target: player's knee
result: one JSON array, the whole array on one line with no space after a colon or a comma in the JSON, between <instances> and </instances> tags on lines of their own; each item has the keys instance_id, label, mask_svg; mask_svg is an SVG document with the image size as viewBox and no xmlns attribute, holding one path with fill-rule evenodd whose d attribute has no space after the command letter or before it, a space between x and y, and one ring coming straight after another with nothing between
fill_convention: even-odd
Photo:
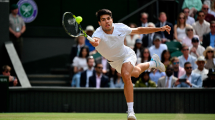
<instances>
[{"instance_id":1,"label":"player's knee","mask_svg":"<svg viewBox=\"0 0 215 120\"><path fill-rule=\"evenodd\" d=\"M128 79L132 76L131 75L129 72L122 72L122 74L121 74L123 78Z\"/></svg>"}]
</instances>

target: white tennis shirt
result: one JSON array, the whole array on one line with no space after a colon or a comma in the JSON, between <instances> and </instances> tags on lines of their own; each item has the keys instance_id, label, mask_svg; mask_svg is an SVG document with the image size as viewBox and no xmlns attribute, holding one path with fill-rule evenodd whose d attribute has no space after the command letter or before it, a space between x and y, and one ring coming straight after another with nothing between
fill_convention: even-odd
<instances>
[{"instance_id":1,"label":"white tennis shirt","mask_svg":"<svg viewBox=\"0 0 215 120\"><path fill-rule=\"evenodd\" d=\"M96 48L96 49L102 56L111 61L115 61L123 58L132 51L133 51L132 49L124 45L124 41L125 37L131 33L132 31L132 29L126 25L121 23L114 23L111 25L115 28L114 29L112 34L107 34L103 31L101 26L97 28L92 37L96 37L101 39L100 43L99 44Z\"/></svg>"}]
</instances>

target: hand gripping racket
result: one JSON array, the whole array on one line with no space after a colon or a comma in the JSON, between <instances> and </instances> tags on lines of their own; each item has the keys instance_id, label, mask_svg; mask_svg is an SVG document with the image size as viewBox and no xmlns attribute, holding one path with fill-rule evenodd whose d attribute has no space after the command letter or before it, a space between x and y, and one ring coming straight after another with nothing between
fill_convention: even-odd
<instances>
[{"instance_id":1,"label":"hand gripping racket","mask_svg":"<svg viewBox=\"0 0 215 120\"><path fill-rule=\"evenodd\" d=\"M81 27L80 23L77 23L75 17L76 19L76 16L70 12L66 12L63 14L62 23L62 24L67 34L72 37L84 36L85 37L90 41L94 42L95 40L93 39L84 32Z\"/></svg>"}]
</instances>

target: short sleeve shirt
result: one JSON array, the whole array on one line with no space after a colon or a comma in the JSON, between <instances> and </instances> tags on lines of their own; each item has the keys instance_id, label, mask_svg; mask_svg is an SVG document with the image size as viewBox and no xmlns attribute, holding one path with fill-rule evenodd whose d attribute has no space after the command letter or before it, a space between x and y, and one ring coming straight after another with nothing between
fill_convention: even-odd
<instances>
[{"instance_id":1,"label":"short sleeve shirt","mask_svg":"<svg viewBox=\"0 0 215 120\"><path fill-rule=\"evenodd\" d=\"M125 57L125 56L133 50L128 47L124 45L124 41L125 37L131 33L132 31L132 29L126 25L121 23L114 23L112 24L114 28L114 29L112 34L107 34L103 31L101 26L98 28L97 28L92 37L96 37L101 39L101 40L99 44L96 48L97 51L104 57L109 60L114 61L118 60Z\"/></svg>"},{"instance_id":2,"label":"short sleeve shirt","mask_svg":"<svg viewBox=\"0 0 215 120\"><path fill-rule=\"evenodd\" d=\"M22 18L18 15L17 14L15 18L11 13L9 16L9 27L11 27L13 31L14 30L16 32L21 32L22 27L26 25L25 24Z\"/></svg>"}]
</instances>

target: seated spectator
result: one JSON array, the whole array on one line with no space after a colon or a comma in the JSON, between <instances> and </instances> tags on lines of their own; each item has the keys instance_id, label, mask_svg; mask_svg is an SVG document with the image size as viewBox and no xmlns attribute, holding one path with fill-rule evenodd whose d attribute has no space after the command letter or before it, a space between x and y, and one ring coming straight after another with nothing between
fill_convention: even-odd
<instances>
[{"instance_id":1,"label":"seated spectator","mask_svg":"<svg viewBox=\"0 0 215 120\"><path fill-rule=\"evenodd\" d=\"M200 45L199 40L199 38L197 37L193 37L192 40L192 45L193 46L189 47L190 55L191 55L197 58L200 56L203 56L203 51L205 51L205 48L204 47Z\"/></svg>"},{"instance_id":2,"label":"seated spectator","mask_svg":"<svg viewBox=\"0 0 215 120\"><path fill-rule=\"evenodd\" d=\"M103 65L101 64L96 64L95 67L95 72L97 72L90 77L89 78L89 87L94 87L98 88L105 87L109 87L109 82L108 77L102 74Z\"/></svg>"},{"instance_id":3,"label":"seated spectator","mask_svg":"<svg viewBox=\"0 0 215 120\"><path fill-rule=\"evenodd\" d=\"M136 39L135 45L134 49L133 49L136 54L137 58L141 58L141 52L143 48L142 45L142 41L140 39Z\"/></svg>"},{"instance_id":4,"label":"seated spectator","mask_svg":"<svg viewBox=\"0 0 215 120\"><path fill-rule=\"evenodd\" d=\"M214 49L215 47L215 40L214 42L215 36L215 21L211 21L210 28L211 31L208 33L203 35L203 39L202 43L203 41L202 46L206 48L209 46L213 47Z\"/></svg>"},{"instance_id":5,"label":"seated spectator","mask_svg":"<svg viewBox=\"0 0 215 120\"><path fill-rule=\"evenodd\" d=\"M201 42L202 42L203 38L203 35L210 32L210 23L204 20L205 19L205 15L203 11L199 11L198 14L198 21L193 24L193 28L195 31L196 35L198 35Z\"/></svg>"},{"instance_id":6,"label":"seated spectator","mask_svg":"<svg viewBox=\"0 0 215 120\"><path fill-rule=\"evenodd\" d=\"M158 36L157 35L153 41L154 45L149 48L150 53L151 57L153 54L157 54L159 57L160 59L161 57L161 55L164 50L167 50L167 48L166 44L161 44L161 38Z\"/></svg>"},{"instance_id":7,"label":"seated spectator","mask_svg":"<svg viewBox=\"0 0 215 120\"><path fill-rule=\"evenodd\" d=\"M195 19L194 18L189 16L189 8L184 8L183 11L185 15L186 24L189 24L190 26L194 24L192 23L195 23Z\"/></svg>"},{"instance_id":8,"label":"seated spectator","mask_svg":"<svg viewBox=\"0 0 215 120\"><path fill-rule=\"evenodd\" d=\"M170 34L169 34L165 31L161 32L157 32L159 35L160 33L161 39L162 37L162 42L165 42L167 39L172 40L173 40L173 35L174 31L172 23L168 22L167 21L167 17L165 12L161 12L159 16L159 21L160 22L156 23L156 27L162 27L166 25L170 26L171 28Z\"/></svg>"},{"instance_id":9,"label":"seated spectator","mask_svg":"<svg viewBox=\"0 0 215 120\"><path fill-rule=\"evenodd\" d=\"M171 64L170 59L171 55L170 57L170 52L168 50L164 50L162 53L161 57L161 61L165 66L166 67Z\"/></svg>"},{"instance_id":10,"label":"seated spectator","mask_svg":"<svg viewBox=\"0 0 215 120\"><path fill-rule=\"evenodd\" d=\"M208 78L204 79L203 82L203 87L207 87L205 88L211 87L215 87L215 69L209 69L209 71L207 75L208 75Z\"/></svg>"},{"instance_id":11,"label":"seated spectator","mask_svg":"<svg viewBox=\"0 0 215 120\"><path fill-rule=\"evenodd\" d=\"M180 51L184 54L178 57L179 59L179 63L180 67L184 67L184 65L186 62L190 62L193 67L191 68L196 69L197 68L197 64L196 66L195 62L197 58L193 56L189 55L189 50L188 46L184 45L182 45L182 50Z\"/></svg>"},{"instance_id":12,"label":"seated spectator","mask_svg":"<svg viewBox=\"0 0 215 120\"><path fill-rule=\"evenodd\" d=\"M137 64L141 63L148 62L151 60L150 52L148 48L144 48L141 52L141 58L138 58L137 60Z\"/></svg>"},{"instance_id":13,"label":"seated spectator","mask_svg":"<svg viewBox=\"0 0 215 120\"><path fill-rule=\"evenodd\" d=\"M183 39L182 39L181 43L187 45L188 47L192 46L192 38L195 37L199 37L196 35L194 35L194 31L192 26L187 26L185 30L186 32L186 37Z\"/></svg>"},{"instance_id":14,"label":"seated spectator","mask_svg":"<svg viewBox=\"0 0 215 120\"><path fill-rule=\"evenodd\" d=\"M201 10L202 5L202 1L200 0L184 0L182 7L182 9L187 8L188 8L190 9L190 13L188 14L192 17L195 17L195 14L196 12Z\"/></svg>"},{"instance_id":15,"label":"seated spectator","mask_svg":"<svg viewBox=\"0 0 215 120\"><path fill-rule=\"evenodd\" d=\"M123 82L121 74L116 71L115 70L115 75L116 73L115 77L110 79L110 88L124 88L124 82Z\"/></svg>"},{"instance_id":16,"label":"seated spectator","mask_svg":"<svg viewBox=\"0 0 215 120\"><path fill-rule=\"evenodd\" d=\"M2 75L5 76L9 76L9 86L17 86L18 82L17 78L15 76L11 76L10 71L11 71L11 67L7 65L4 65L2 68Z\"/></svg>"},{"instance_id":17,"label":"seated spectator","mask_svg":"<svg viewBox=\"0 0 215 120\"><path fill-rule=\"evenodd\" d=\"M184 68L180 67L179 64L179 59L177 57L173 57L172 59L171 57L171 62L173 66L174 73L174 77L179 78L183 75L185 74L185 72Z\"/></svg>"},{"instance_id":18,"label":"seated spectator","mask_svg":"<svg viewBox=\"0 0 215 120\"><path fill-rule=\"evenodd\" d=\"M184 65L184 66L186 73L186 74L179 78L181 79L186 79L186 82L179 82L179 79L175 82L175 87L188 87L197 88L201 88L202 86L202 79L200 75L192 72L192 66L190 62L186 62Z\"/></svg>"},{"instance_id":19,"label":"seated spectator","mask_svg":"<svg viewBox=\"0 0 215 120\"><path fill-rule=\"evenodd\" d=\"M186 24L185 18L185 14L184 13L180 13L178 16L177 20L177 24L175 25L174 26L174 37L178 42L182 42L182 41L186 36L185 28L190 25Z\"/></svg>"},{"instance_id":20,"label":"seated spectator","mask_svg":"<svg viewBox=\"0 0 215 120\"><path fill-rule=\"evenodd\" d=\"M94 67L93 69L94 63L94 58L91 56L90 55L87 59L87 61L88 69L84 71L81 73L80 82L80 87L89 87L89 77L93 75L94 73L95 75Z\"/></svg>"},{"instance_id":21,"label":"seated spectator","mask_svg":"<svg viewBox=\"0 0 215 120\"><path fill-rule=\"evenodd\" d=\"M174 77L173 72L174 74L174 70L172 65L168 65L166 69L166 76L164 76L160 78L159 78L158 82L158 86L156 87L161 87L172 88L173 87L175 82L177 79L178 78Z\"/></svg>"},{"instance_id":22,"label":"seated spectator","mask_svg":"<svg viewBox=\"0 0 215 120\"><path fill-rule=\"evenodd\" d=\"M208 13L209 8L207 4L203 4L202 9L202 10L205 14L205 20L210 23L210 22L215 20L215 18L212 14Z\"/></svg>"},{"instance_id":23,"label":"seated spectator","mask_svg":"<svg viewBox=\"0 0 215 120\"><path fill-rule=\"evenodd\" d=\"M109 70L108 74L109 80L114 79L116 76L115 72L116 74L116 72L115 68L114 68L109 65Z\"/></svg>"},{"instance_id":24,"label":"seated spectator","mask_svg":"<svg viewBox=\"0 0 215 120\"><path fill-rule=\"evenodd\" d=\"M142 34L140 35L140 39L141 39L143 44L141 45L145 48L148 48L152 46L153 45L153 41L156 36L160 36L160 35L156 33L153 33L149 34ZM152 27L155 28L155 27L154 23L150 23L152 22L148 23L148 27Z\"/></svg>"},{"instance_id":25,"label":"seated spectator","mask_svg":"<svg viewBox=\"0 0 215 120\"><path fill-rule=\"evenodd\" d=\"M74 70L74 74L75 74L72 79L72 83L71 86L74 87L80 87L80 78L81 72L87 69L88 68L87 63L87 59L89 55L89 51L88 47L85 47L85 46L81 48L79 56L74 58L72 66L73 66Z\"/></svg>"},{"instance_id":26,"label":"seated spectator","mask_svg":"<svg viewBox=\"0 0 215 120\"><path fill-rule=\"evenodd\" d=\"M214 53L215 53L214 49L210 46L209 45L203 53L204 57L205 57L207 62L206 61L205 68L208 69L214 69L215 67L215 58Z\"/></svg>"},{"instance_id":27,"label":"seated spectator","mask_svg":"<svg viewBox=\"0 0 215 120\"><path fill-rule=\"evenodd\" d=\"M71 63L73 63L73 59L77 56L79 56L80 51L83 46L85 46L85 37L84 36L80 36L76 38L77 42L77 44L72 46L72 48L70 53Z\"/></svg>"},{"instance_id":28,"label":"seated spectator","mask_svg":"<svg viewBox=\"0 0 215 120\"><path fill-rule=\"evenodd\" d=\"M151 72L149 75L150 79L156 83L157 86L158 80L158 79L166 75L165 72L160 72L159 70L155 69L156 70L152 71Z\"/></svg>"},{"instance_id":29,"label":"seated spectator","mask_svg":"<svg viewBox=\"0 0 215 120\"><path fill-rule=\"evenodd\" d=\"M213 0L212 0L210 6L208 3L209 8L208 13L213 15L215 18L215 1ZM210 9L210 7L211 7L211 8Z\"/></svg>"},{"instance_id":30,"label":"seated spectator","mask_svg":"<svg viewBox=\"0 0 215 120\"><path fill-rule=\"evenodd\" d=\"M86 34L90 36L91 38L92 36L94 31L94 27L92 25L88 25L85 30ZM86 37L85 39L85 43L87 47L88 45L90 53L95 52L95 47L92 46L90 42Z\"/></svg>"},{"instance_id":31,"label":"seated spectator","mask_svg":"<svg viewBox=\"0 0 215 120\"><path fill-rule=\"evenodd\" d=\"M131 48L132 50L134 48L136 39L140 39L140 35L138 34L129 34L131 35L127 35L125 38L125 45ZM134 23L130 23L129 26L131 28L137 28L137 25Z\"/></svg>"},{"instance_id":32,"label":"seated spectator","mask_svg":"<svg viewBox=\"0 0 215 120\"><path fill-rule=\"evenodd\" d=\"M140 17L141 25L140 27L148 27L148 14L144 12L142 13L141 14L141 19Z\"/></svg>"},{"instance_id":33,"label":"seated spectator","mask_svg":"<svg viewBox=\"0 0 215 120\"><path fill-rule=\"evenodd\" d=\"M136 81L135 86L136 87L156 87L156 83L154 81L150 80L149 73L151 72L146 71L144 72L140 75L140 77L138 81Z\"/></svg>"},{"instance_id":34,"label":"seated spectator","mask_svg":"<svg viewBox=\"0 0 215 120\"><path fill-rule=\"evenodd\" d=\"M103 66L103 71L102 69L103 73L104 74L106 75L108 71L109 73L109 66L110 66L107 59L102 56L100 58L96 59L96 63L101 63Z\"/></svg>"},{"instance_id":35,"label":"seated spectator","mask_svg":"<svg viewBox=\"0 0 215 120\"><path fill-rule=\"evenodd\" d=\"M208 70L204 68L206 61L204 57L202 56L200 56L200 58L199 56L196 62L196 63L198 66L198 68L192 71L193 73L200 74L202 78L202 80L206 79L207 78Z\"/></svg>"}]
</instances>

